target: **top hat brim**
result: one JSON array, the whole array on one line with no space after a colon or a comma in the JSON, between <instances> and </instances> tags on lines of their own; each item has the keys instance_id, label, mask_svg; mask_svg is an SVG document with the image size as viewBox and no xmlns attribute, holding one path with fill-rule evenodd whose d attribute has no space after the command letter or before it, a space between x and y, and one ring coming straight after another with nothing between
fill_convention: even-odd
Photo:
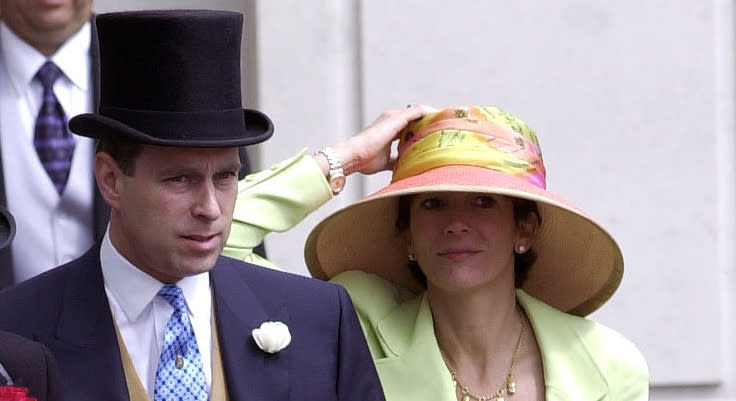
<instances>
[{"instance_id":1,"label":"top hat brim","mask_svg":"<svg viewBox=\"0 0 736 401\"><path fill-rule=\"evenodd\" d=\"M266 114L254 109L242 109L245 124L233 129L233 126L224 127L220 125L220 121L231 122L232 118L217 119L201 114L199 130L222 130L230 133L222 135L201 135L191 122L193 117L192 113L183 114L175 113L159 113L155 118L159 121L165 114L170 122L165 133L160 132L155 136L146 132L144 119L138 118L140 125L135 127L102 114L88 113L78 115L69 120L69 129L74 133L82 136L99 139L114 139L152 145L180 147L235 147L255 144L265 141L273 135L274 127L272 121ZM177 122L177 114L184 116L186 122L179 128ZM158 121L150 126L160 131L162 124ZM223 111L217 114L222 115Z\"/></svg>"}]
</instances>

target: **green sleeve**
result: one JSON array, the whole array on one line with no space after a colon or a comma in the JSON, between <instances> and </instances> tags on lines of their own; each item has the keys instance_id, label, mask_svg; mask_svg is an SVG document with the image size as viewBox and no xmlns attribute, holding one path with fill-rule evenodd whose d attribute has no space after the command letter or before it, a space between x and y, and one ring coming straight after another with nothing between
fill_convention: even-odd
<instances>
[{"instance_id":1,"label":"green sleeve","mask_svg":"<svg viewBox=\"0 0 736 401\"><path fill-rule=\"evenodd\" d=\"M282 232L288 230L300 222L309 214L317 209L332 197L332 193L322 171L305 148L295 156L274 165L269 169L246 176L239 182L238 191L230 234L223 251L223 255L272 268L277 268L273 263L253 253L253 249L271 232Z\"/></svg>"}]
</instances>

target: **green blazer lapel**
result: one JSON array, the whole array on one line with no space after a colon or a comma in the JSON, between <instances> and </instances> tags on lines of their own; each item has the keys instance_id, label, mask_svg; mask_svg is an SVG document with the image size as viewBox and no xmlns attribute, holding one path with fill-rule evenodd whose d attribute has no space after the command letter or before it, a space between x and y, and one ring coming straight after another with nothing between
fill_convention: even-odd
<instances>
[{"instance_id":1,"label":"green blazer lapel","mask_svg":"<svg viewBox=\"0 0 736 401\"><path fill-rule=\"evenodd\" d=\"M454 400L455 392L449 372L446 368L436 341L431 313L426 294L403 303L376 325L377 338L386 357L376 359L376 366L386 395L401 394L401 399L406 401L434 399L439 400ZM585 342L585 331L593 326L593 322L565 314L535 299L522 291L517 291L517 298L528 316L541 352L546 386L546 401L603 400L608 392L608 384L591 354L590 345Z\"/></svg>"},{"instance_id":2,"label":"green blazer lapel","mask_svg":"<svg viewBox=\"0 0 736 401\"><path fill-rule=\"evenodd\" d=\"M375 359L376 367L386 395L399 395L402 401L455 400L455 389L450 375L442 358L434 333L433 320L426 295L422 295L403 303L376 325L376 329L378 340L385 354L384 358Z\"/></svg>"},{"instance_id":3,"label":"green blazer lapel","mask_svg":"<svg viewBox=\"0 0 736 401\"><path fill-rule=\"evenodd\" d=\"M592 357L589 346L585 341L585 331L593 326L594 322L566 314L530 296L521 290L517 290L517 299L529 318L536 339L541 353L546 390L546 400L550 401L557 400L596 400L603 399L608 391L607 382L598 365Z\"/></svg>"}]
</instances>

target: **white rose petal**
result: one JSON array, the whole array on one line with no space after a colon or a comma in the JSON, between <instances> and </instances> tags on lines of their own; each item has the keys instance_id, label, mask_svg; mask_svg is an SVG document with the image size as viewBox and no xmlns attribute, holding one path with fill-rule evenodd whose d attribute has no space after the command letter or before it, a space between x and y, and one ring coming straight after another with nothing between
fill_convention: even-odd
<instances>
[{"instance_id":1,"label":"white rose petal","mask_svg":"<svg viewBox=\"0 0 736 401\"><path fill-rule=\"evenodd\" d=\"M272 354L281 351L289 345L291 341L291 337L288 326L281 322L275 321L266 321L261 324L260 327L253 330L252 335L259 348L264 351Z\"/></svg>"}]
</instances>

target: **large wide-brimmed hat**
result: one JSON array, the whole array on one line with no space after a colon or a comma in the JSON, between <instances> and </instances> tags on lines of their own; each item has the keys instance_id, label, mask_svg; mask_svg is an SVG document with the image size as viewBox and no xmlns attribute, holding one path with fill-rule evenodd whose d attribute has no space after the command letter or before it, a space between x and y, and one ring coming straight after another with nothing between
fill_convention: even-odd
<instances>
[{"instance_id":1,"label":"large wide-brimmed hat","mask_svg":"<svg viewBox=\"0 0 736 401\"><path fill-rule=\"evenodd\" d=\"M309 236L305 248L306 264L315 278L328 279L346 270L361 270L379 275L403 287L419 293L423 288L407 267L407 243L395 227L399 197L426 192L453 191L499 194L535 201L541 214L541 223L532 246L537 257L522 288L533 296L563 311L582 316L589 314L610 298L620 284L623 272L623 256L614 239L598 224L576 206L545 188L546 172L536 134L518 118L495 107L483 106L462 106L431 113L412 123L401 134L392 182L388 186L329 216L316 226Z\"/></svg>"},{"instance_id":2,"label":"large wide-brimmed hat","mask_svg":"<svg viewBox=\"0 0 736 401\"><path fill-rule=\"evenodd\" d=\"M100 55L100 103L98 112L79 115L70 120L69 127L76 134L96 138L114 138L155 145L189 147L227 147L253 144L266 140L273 133L273 125L268 116L257 110L243 108L241 98L241 80L240 57L243 15L235 12L204 10L149 10L100 14L95 17L99 39Z\"/></svg>"}]
</instances>

